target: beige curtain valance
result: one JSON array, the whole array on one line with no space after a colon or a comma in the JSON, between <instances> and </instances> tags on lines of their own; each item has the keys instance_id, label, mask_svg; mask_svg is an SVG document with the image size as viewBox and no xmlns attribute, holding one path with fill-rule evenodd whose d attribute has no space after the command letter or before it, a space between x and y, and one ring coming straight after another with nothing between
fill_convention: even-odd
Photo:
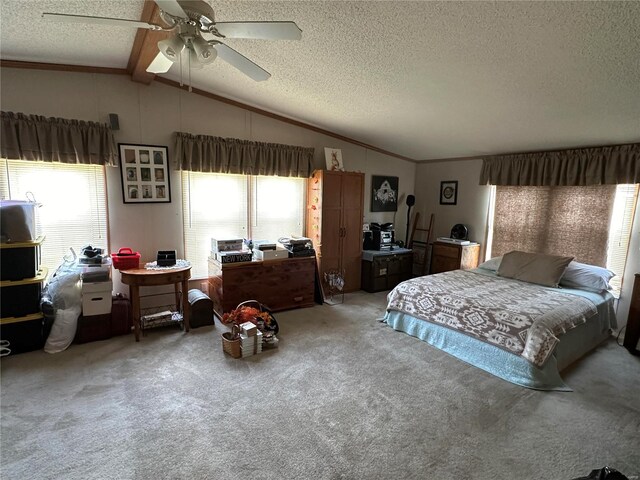
<instances>
[{"instance_id":1,"label":"beige curtain valance","mask_svg":"<svg viewBox=\"0 0 640 480\"><path fill-rule=\"evenodd\" d=\"M578 186L624 184L640 183L640 143L616 146L576 149L523 154L493 156L484 159L480 179L480 185L525 186Z\"/></svg>"},{"instance_id":2,"label":"beige curtain valance","mask_svg":"<svg viewBox=\"0 0 640 480\"><path fill-rule=\"evenodd\" d=\"M107 125L93 122L31 115L1 111L2 127L0 145L0 156L7 159L70 163L76 164L116 165L118 156L115 142L111 128Z\"/></svg>"},{"instance_id":3,"label":"beige curtain valance","mask_svg":"<svg viewBox=\"0 0 640 480\"><path fill-rule=\"evenodd\" d=\"M198 172L205 172L252 175L266 175L290 177L309 177L313 169L313 161L314 149L305 147L249 141L245 140L199 135L177 132L175 156L179 169Z\"/></svg>"}]
</instances>

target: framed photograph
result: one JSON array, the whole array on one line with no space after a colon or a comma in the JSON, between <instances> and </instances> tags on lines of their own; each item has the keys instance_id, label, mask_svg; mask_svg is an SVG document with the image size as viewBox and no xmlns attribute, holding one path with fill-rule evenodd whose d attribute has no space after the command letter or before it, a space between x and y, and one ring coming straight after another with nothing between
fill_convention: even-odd
<instances>
[{"instance_id":1,"label":"framed photograph","mask_svg":"<svg viewBox=\"0 0 640 480\"><path fill-rule=\"evenodd\" d=\"M164 146L125 144L119 144L120 163L123 198L124 203L171 203L170 184L170 176L168 158L168 149Z\"/></svg>"},{"instance_id":2,"label":"framed photograph","mask_svg":"<svg viewBox=\"0 0 640 480\"><path fill-rule=\"evenodd\" d=\"M442 181L440 188L440 205L457 205L457 197L458 181Z\"/></svg>"},{"instance_id":3,"label":"framed photograph","mask_svg":"<svg viewBox=\"0 0 640 480\"><path fill-rule=\"evenodd\" d=\"M371 206L370 210L373 212L393 212L397 211L398 190L399 178L392 176L372 176L372 185Z\"/></svg>"},{"instance_id":4,"label":"framed photograph","mask_svg":"<svg viewBox=\"0 0 640 480\"><path fill-rule=\"evenodd\" d=\"M333 148L325 147L325 158L326 162L327 170L340 171L344 171L341 149L337 149Z\"/></svg>"}]
</instances>

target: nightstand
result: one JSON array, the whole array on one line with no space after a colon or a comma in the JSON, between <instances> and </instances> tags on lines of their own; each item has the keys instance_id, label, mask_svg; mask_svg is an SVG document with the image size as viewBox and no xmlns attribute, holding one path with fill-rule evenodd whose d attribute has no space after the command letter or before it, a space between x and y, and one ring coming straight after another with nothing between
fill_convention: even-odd
<instances>
[{"instance_id":1,"label":"nightstand","mask_svg":"<svg viewBox=\"0 0 640 480\"><path fill-rule=\"evenodd\" d=\"M467 245L458 245L450 243L435 241L432 246L432 251L430 273L433 274L460 269L469 269L477 267L479 260L480 248L480 244L474 243Z\"/></svg>"}]
</instances>

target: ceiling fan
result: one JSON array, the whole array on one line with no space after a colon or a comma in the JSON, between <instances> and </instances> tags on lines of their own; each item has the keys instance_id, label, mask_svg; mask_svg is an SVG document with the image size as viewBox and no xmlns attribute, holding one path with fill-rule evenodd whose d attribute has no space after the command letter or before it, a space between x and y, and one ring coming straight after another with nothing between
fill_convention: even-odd
<instances>
[{"instance_id":1,"label":"ceiling fan","mask_svg":"<svg viewBox=\"0 0 640 480\"><path fill-rule=\"evenodd\" d=\"M259 22L216 22L213 9L205 0L154 0L160 9L160 16L168 27L142 21L104 17L51 13L43 13L42 17L49 20L79 23L89 23L140 28L161 31L174 32L174 36L158 42L159 52L146 71L155 74L167 72L174 63L180 62L183 53L187 54L190 67L198 68L215 60L218 56L254 80L263 81L270 78L270 73L235 50L220 41L225 38L265 39L270 40L301 40L301 31L295 22L287 21Z\"/></svg>"}]
</instances>

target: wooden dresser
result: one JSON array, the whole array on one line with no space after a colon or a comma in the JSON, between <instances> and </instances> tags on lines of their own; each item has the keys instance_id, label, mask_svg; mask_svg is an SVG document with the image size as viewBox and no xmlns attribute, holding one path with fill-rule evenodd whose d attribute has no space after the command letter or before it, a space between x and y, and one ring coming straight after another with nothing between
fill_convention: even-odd
<instances>
[{"instance_id":1,"label":"wooden dresser","mask_svg":"<svg viewBox=\"0 0 640 480\"><path fill-rule=\"evenodd\" d=\"M640 355L640 351L636 348L640 339L640 273L636 273L631 298L630 306L623 345L631 354Z\"/></svg>"},{"instance_id":2,"label":"wooden dresser","mask_svg":"<svg viewBox=\"0 0 640 480\"><path fill-rule=\"evenodd\" d=\"M315 272L315 257L301 257L274 260L231 263L223 264L209 257L209 271L208 284L209 296L213 302L214 311L219 317L237 307L239 303L249 300L255 300L263 304L273 311L278 311L296 308L314 306Z\"/></svg>"},{"instance_id":3,"label":"wooden dresser","mask_svg":"<svg viewBox=\"0 0 640 480\"><path fill-rule=\"evenodd\" d=\"M432 246L432 253L431 258L430 273L433 274L460 269L469 269L477 267L479 261L480 245L476 243L468 245L459 245L435 241Z\"/></svg>"}]
</instances>

